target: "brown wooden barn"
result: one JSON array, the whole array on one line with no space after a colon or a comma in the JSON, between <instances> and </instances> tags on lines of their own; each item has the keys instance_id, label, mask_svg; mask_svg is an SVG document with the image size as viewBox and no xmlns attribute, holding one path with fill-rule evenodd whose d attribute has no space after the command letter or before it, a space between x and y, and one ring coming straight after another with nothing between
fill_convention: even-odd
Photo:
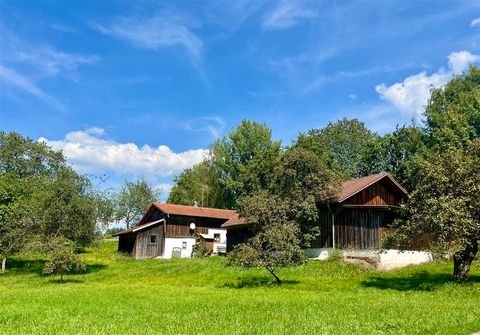
<instances>
[{"instance_id":1,"label":"brown wooden barn","mask_svg":"<svg viewBox=\"0 0 480 335\"><path fill-rule=\"evenodd\" d=\"M348 181L343 183L336 201L323 206L319 211L321 233L318 239L311 244L312 249L334 248L347 249L375 249L380 247L382 230L387 228L394 218L399 205L407 196L407 191L387 172ZM227 250L231 251L236 244L245 242L251 235L248 225L242 218L236 215L221 226L227 229Z\"/></svg>"},{"instance_id":2,"label":"brown wooden barn","mask_svg":"<svg viewBox=\"0 0 480 335\"><path fill-rule=\"evenodd\" d=\"M148 209L146 213L139 223L132 227L117 234L119 238L118 251L129 253L138 259L160 257L169 258L173 256L184 257L191 257L193 246L197 238L201 238L205 242L212 253L218 253L226 250L226 229L220 226L235 215L236 211L201 207L165 204L155 202Z\"/></svg>"}]
</instances>

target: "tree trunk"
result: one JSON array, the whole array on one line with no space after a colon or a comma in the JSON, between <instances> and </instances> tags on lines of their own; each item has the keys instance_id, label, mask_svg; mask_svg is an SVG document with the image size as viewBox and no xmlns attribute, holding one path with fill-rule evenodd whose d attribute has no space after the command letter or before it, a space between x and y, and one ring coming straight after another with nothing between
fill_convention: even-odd
<instances>
[{"instance_id":1,"label":"tree trunk","mask_svg":"<svg viewBox=\"0 0 480 335\"><path fill-rule=\"evenodd\" d=\"M471 244L467 245L465 249L454 254L454 271L453 276L454 280L459 281L466 281L468 278L471 264L475 257L478 251L478 243L479 242L475 241Z\"/></svg>"},{"instance_id":2,"label":"tree trunk","mask_svg":"<svg viewBox=\"0 0 480 335\"><path fill-rule=\"evenodd\" d=\"M64 274L62 271L60 274L60 282L63 283L63 278Z\"/></svg>"},{"instance_id":3,"label":"tree trunk","mask_svg":"<svg viewBox=\"0 0 480 335\"><path fill-rule=\"evenodd\" d=\"M274 273L273 269L272 269L268 267L266 267L266 268L272 275L275 279L278 284L281 284L282 283L279 277Z\"/></svg>"},{"instance_id":4,"label":"tree trunk","mask_svg":"<svg viewBox=\"0 0 480 335\"><path fill-rule=\"evenodd\" d=\"M4 273L6 269L6 265L7 257L5 254L2 259L1 270L2 273Z\"/></svg>"}]
</instances>

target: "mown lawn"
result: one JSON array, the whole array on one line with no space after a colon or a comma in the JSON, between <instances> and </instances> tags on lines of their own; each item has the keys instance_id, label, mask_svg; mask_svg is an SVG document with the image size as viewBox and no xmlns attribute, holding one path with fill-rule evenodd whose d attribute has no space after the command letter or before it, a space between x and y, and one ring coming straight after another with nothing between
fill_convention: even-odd
<instances>
[{"instance_id":1,"label":"mown lawn","mask_svg":"<svg viewBox=\"0 0 480 335\"><path fill-rule=\"evenodd\" d=\"M9 262L10 271L0 277L0 334L469 334L480 330L480 267L478 263L473 268L471 282L461 285L450 282L451 263L438 263L408 268L393 272L381 273L334 261L312 261L300 268L283 269L280 273L285 282L282 286L273 285L268 274L261 270L246 271L225 267L225 259L220 257L198 260L154 260L136 261L116 254L116 241L108 240L100 250L92 250L83 255L88 265L87 273L66 276L67 282L60 285L56 278L41 276L41 261L14 259Z\"/></svg>"}]
</instances>

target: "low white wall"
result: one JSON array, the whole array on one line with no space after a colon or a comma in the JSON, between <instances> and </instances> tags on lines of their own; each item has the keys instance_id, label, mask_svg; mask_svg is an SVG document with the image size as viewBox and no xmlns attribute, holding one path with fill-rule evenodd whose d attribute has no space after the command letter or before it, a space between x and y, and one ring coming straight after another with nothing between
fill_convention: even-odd
<instances>
[{"instance_id":1,"label":"low white wall","mask_svg":"<svg viewBox=\"0 0 480 335\"><path fill-rule=\"evenodd\" d=\"M325 260L329 258L332 254L334 249L332 248L311 248L305 250L309 258L317 260Z\"/></svg>"},{"instance_id":2,"label":"low white wall","mask_svg":"<svg viewBox=\"0 0 480 335\"><path fill-rule=\"evenodd\" d=\"M415 251L404 251L391 249L387 250L340 250L344 259L368 259L373 260L379 270L389 270L410 265L415 265L430 262L433 260L432 254L429 252ZM307 249L305 250L309 258L317 260L324 260L331 256L333 252L333 248L319 248L317 249Z\"/></svg>"},{"instance_id":3,"label":"low white wall","mask_svg":"<svg viewBox=\"0 0 480 335\"><path fill-rule=\"evenodd\" d=\"M433 260L432 254L430 252L412 251L403 251L391 249L389 250L384 250L379 252L380 260L379 269L385 270L389 270L410 265L415 265L430 262Z\"/></svg>"},{"instance_id":4,"label":"low white wall","mask_svg":"<svg viewBox=\"0 0 480 335\"><path fill-rule=\"evenodd\" d=\"M165 245L164 254L163 258L168 259L172 258L172 254L174 246L175 247L177 247L181 249L181 258L190 258L192 254L194 243L195 245L195 239L186 237L175 238L171 237L173 238L165 238ZM186 248L183 248L183 242L186 242Z\"/></svg>"}]
</instances>

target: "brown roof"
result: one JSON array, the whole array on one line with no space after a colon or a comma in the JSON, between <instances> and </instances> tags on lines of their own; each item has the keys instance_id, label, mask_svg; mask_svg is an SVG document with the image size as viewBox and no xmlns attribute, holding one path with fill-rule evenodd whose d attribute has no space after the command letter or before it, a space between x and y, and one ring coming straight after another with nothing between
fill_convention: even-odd
<instances>
[{"instance_id":1,"label":"brown roof","mask_svg":"<svg viewBox=\"0 0 480 335\"><path fill-rule=\"evenodd\" d=\"M236 211L232 210L221 209L202 207L189 206L172 204L168 204L156 202L152 204L161 211L167 214L173 215L177 215L197 217L202 217L228 220L229 219L236 214Z\"/></svg>"},{"instance_id":2,"label":"brown roof","mask_svg":"<svg viewBox=\"0 0 480 335\"><path fill-rule=\"evenodd\" d=\"M142 230L146 228L150 227L159 223L166 220L162 219L156 221L142 224L138 224L131 227L125 230L124 230L112 235L113 236L117 236L130 233L133 233L137 231Z\"/></svg>"},{"instance_id":3,"label":"brown roof","mask_svg":"<svg viewBox=\"0 0 480 335\"><path fill-rule=\"evenodd\" d=\"M238 213L234 213L236 214L233 216L227 221L220 226L223 228L227 228L233 226L240 226L246 223L243 217L240 217Z\"/></svg>"},{"instance_id":4,"label":"brown roof","mask_svg":"<svg viewBox=\"0 0 480 335\"><path fill-rule=\"evenodd\" d=\"M342 202L361 191L373 184L385 178L386 178L397 187L400 191L406 195L408 194L406 190L388 173L382 171L382 173L351 180L344 182L342 185L341 191L337 198L338 202Z\"/></svg>"}]
</instances>

